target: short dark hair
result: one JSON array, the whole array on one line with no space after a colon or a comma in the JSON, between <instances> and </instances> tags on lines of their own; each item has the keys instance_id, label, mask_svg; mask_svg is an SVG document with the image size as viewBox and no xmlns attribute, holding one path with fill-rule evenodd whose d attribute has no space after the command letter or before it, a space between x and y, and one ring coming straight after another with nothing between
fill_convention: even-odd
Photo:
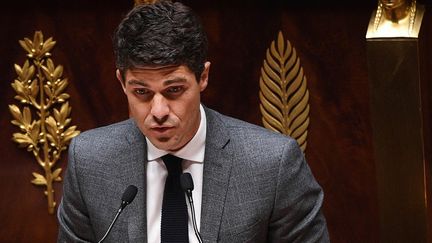
<instances>
[{"instance_id":1,"label":"short dark hair","mask_svg":"<svg viewBox=\"0 0 432 243\"><path fill-rule=\"evenodd\" d=\"M164 1L160 1L154 4L145 4L139 5L133 8L122 21L114 33L113 44L116 61L116 67L124 74L127 69L136 68L144 66L167 65L186 65L195 75L198 82L202 73L207 56L207 37L198 16L188 7L178 2Z\"/></svg>"}]
</instances>

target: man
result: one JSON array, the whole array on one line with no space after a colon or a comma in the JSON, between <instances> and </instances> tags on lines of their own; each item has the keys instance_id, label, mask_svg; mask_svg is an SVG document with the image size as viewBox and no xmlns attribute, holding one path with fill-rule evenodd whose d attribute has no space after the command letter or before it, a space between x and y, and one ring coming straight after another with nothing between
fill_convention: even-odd
<instances>
[{"instance_id":1,"label":"man","mask_svg":"<svg viewBox=\"0 0 432 243\"><path fill-rule=\"evenodd\" d=\"M116 73L128 100L131 119L123 122L85 132L73 140L69 149L69 162L64 184L64 195L58 211L59 229L59 242L94 242L102 238L119 206L119 197L128 184L138 186L137 198L124 210L105 241L112 242L197 242L190 218L186 220L186 240L165 240L164 225L168 221L163 219L165 199L164 188L170 164L163 159L164 155L171 154L183 159L180 170L191 173L195 186L193 193L198 228L204 242L329 242L325 221L321 213L323 192L314 179L296 142L290 138L232 118L227 117L201 105L200 94L208 84L210 62L206 61L207 40L197 16L187 7L179 3L162 1L153 5L142 5L134 8L119 25L114 38L117 69Z\"/></svg>"}]
</instances>

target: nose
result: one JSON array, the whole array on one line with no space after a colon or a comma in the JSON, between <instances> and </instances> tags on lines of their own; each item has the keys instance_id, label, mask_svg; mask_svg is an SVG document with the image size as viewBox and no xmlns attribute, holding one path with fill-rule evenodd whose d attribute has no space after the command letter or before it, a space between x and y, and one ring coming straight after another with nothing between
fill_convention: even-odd
<instances>
[{"instance_id":1,"label":"nose","mask_svg":"<svg viewBox=\"0 0 432 243\"><path fill-rule=\"evenodd\" d=\"M163 123L168 117L170 109L166 99L161 95L160 94L156 94L153 98L152 102L151 113L151 114L158 123Z\"/></svg>"}]
</instances>

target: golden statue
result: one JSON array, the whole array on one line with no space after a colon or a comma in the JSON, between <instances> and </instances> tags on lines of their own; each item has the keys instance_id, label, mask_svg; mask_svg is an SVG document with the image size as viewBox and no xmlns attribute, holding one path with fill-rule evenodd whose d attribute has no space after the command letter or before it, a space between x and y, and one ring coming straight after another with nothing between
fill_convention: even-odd
<instances>
[{"instance_id":1,"label":"golden statue","mask_svg":"<svg viewBox=\"0 0 432 243\"><path fill-rule=\"evenodd\" d=\"M416 0L379 0L377 10L372 14L367 33L366 38L397 37L418 37L422 20L424 13L424 7L417 4Z\"/></svg>"}]
</instances>

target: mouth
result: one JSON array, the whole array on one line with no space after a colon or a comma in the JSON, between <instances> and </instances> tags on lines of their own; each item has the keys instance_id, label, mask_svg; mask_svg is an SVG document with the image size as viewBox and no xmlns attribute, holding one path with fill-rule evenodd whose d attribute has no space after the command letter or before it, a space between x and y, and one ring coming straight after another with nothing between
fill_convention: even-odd
<instances>
[{"instance_id":1,"label":"mouth","mask_svg":"<svg viewBox=\"0 0 432 243\"><path fill-rule=\"evenodd\" d=\"M164 133L174 128L175 127L152 127L151 130L158 133Z\"/></svg>"}]
</instances>

